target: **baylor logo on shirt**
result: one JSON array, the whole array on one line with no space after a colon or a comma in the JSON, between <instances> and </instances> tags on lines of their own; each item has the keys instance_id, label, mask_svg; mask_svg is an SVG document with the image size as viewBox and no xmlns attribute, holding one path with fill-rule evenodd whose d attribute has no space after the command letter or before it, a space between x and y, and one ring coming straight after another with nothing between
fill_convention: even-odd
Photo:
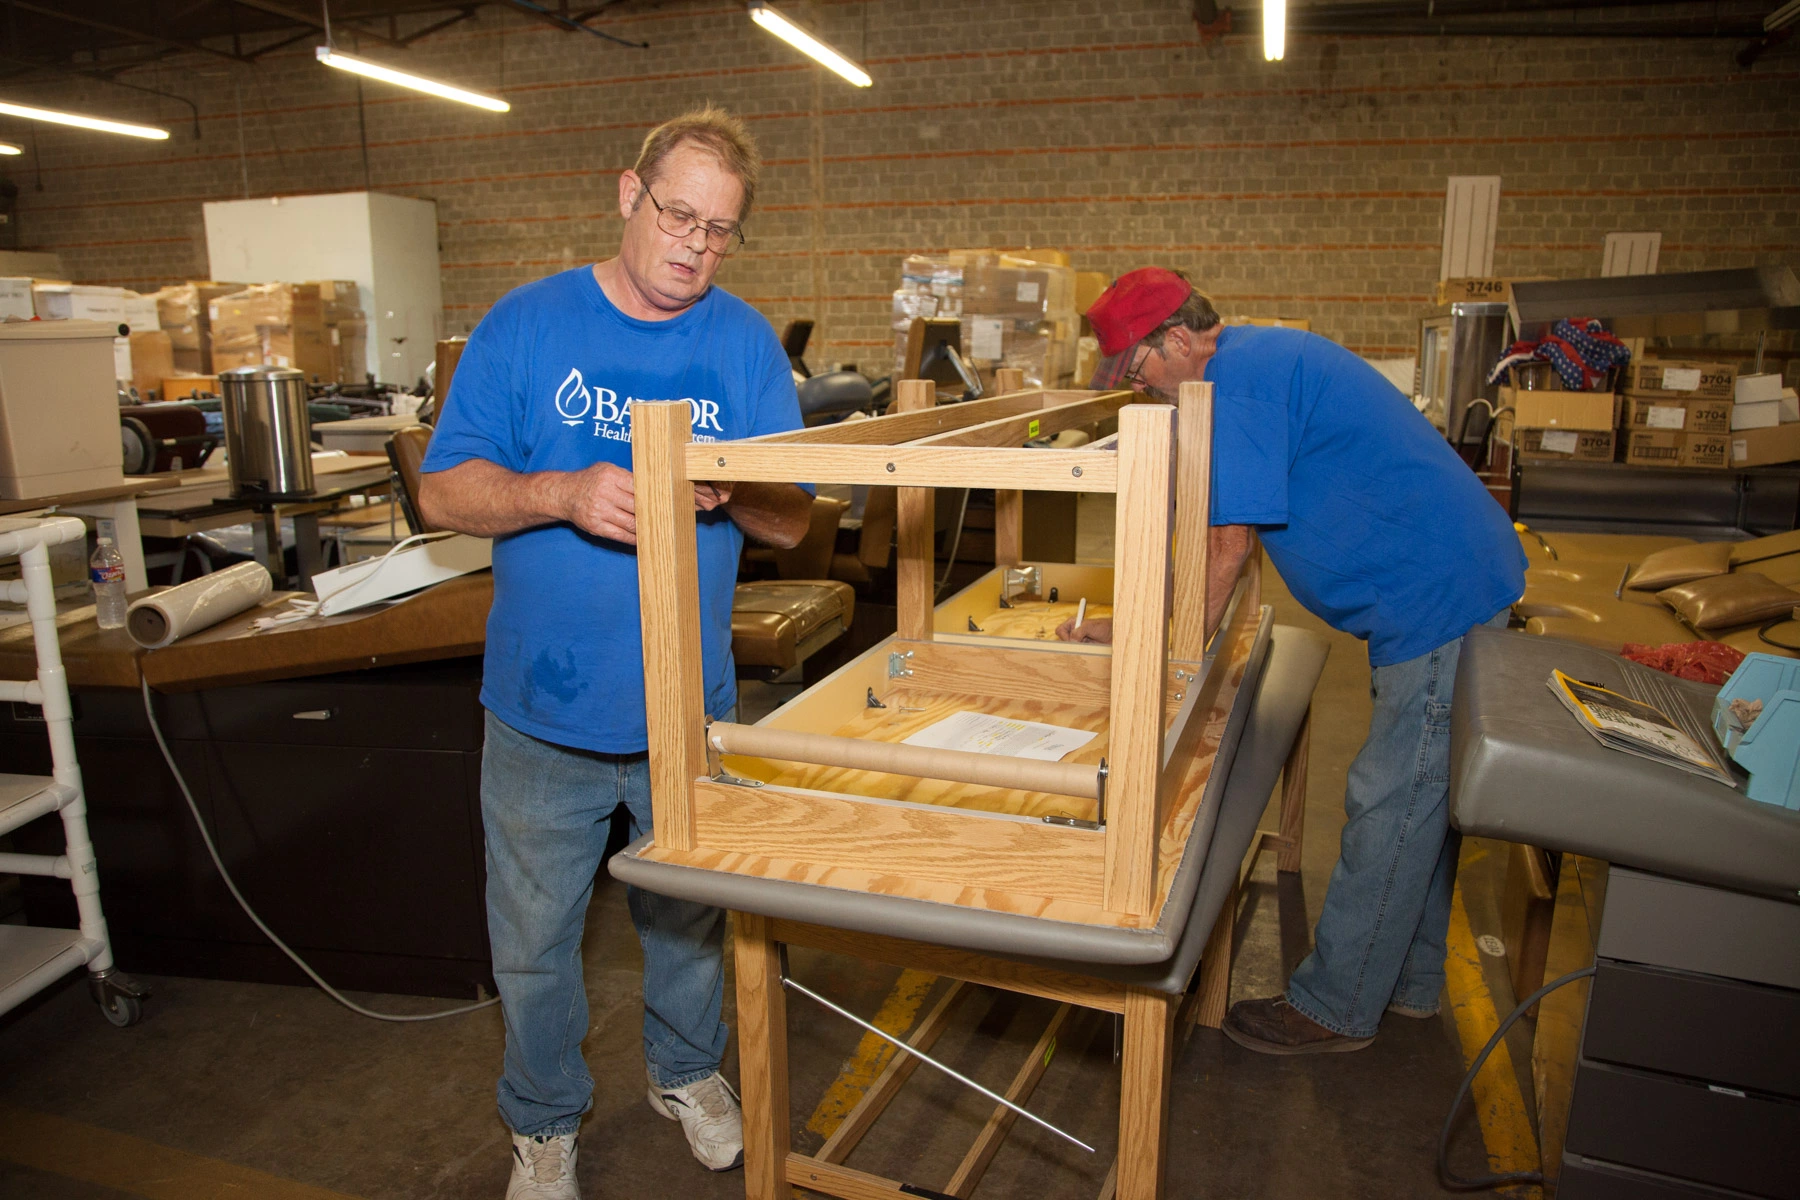
<instances>
[{"instance_id":1,"label":"baylor logo on shirt","mask_svg":"<svg viewBox=\"0 0 1800 1200\"><path fill-rule=\"evenodd\" d=\"M562 423L570 428L592 423L592 436L630 442L630 409L640 398L628 396L621 399L615 390L603 386L589 387L578 368L572 368L553 397L554 407ZM697 442L713 442L722 436L719 404L715 400L684 397L680 400L689 405L693 439Z\"/></svg>"}]
</instances>

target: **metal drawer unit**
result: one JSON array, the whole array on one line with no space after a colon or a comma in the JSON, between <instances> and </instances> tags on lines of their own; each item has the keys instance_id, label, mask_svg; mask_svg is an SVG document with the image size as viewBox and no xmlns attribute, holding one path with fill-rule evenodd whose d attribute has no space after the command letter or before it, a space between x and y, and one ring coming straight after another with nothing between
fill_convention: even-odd
<instances>
[{"instance_id":1,"label":"metal drawer unit","mask_svg":"<svg viewBox=\"0 0 1800 1200\"><path fill-rule=\"evenodd\" d=\"M1800 1197L1800 904L1693 884L1614 866L1610 873L1594 980L1583 1030L1558 1195L1566 1200L1680 1197Z\"/></svg>"}]
</instances>

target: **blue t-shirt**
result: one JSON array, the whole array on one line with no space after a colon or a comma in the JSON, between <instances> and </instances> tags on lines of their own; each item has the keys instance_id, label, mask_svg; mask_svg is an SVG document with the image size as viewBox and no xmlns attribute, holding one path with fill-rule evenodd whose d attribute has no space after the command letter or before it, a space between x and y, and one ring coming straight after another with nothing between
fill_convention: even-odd
<instances>
[{"instance_id":1,"label":"blue t-shirt","mask_svg":"<svg viewBox=\"0 0 1800 1200\"><path fill-rule=\"evenodd\" d=\"M609 301L588 266L519 287L500 300L471 334L421 470L434 473L478 457L518 473L579 470L604 461L631 469L630 407L636 400L687 400L695 441L727 440L796 429L802 426L789 363L765 317L716 286L676 318L653 323L626 316ZM488 620L482 703L510 726L555 744L613 753L635 753L647 747L639 599L635 549L558 523L497 538L493 547L494 601ZM742 534L725 512L696 513L702 650L708 712L723 716L737 701L731 653L731 609Z\"/></svg>"},{"instance_id":2,"label":"blue t-shirt","mask_svg":"<svg viewBox=\"0 0 1800 1200\"><path fill-rule=\"evenodd\" d=\"M1507 515L1443 438L1379 372L1355 355L1323 337L1292 329L1238 326L1224 328L1203 376L1216 387L1212 524L1256 525L1272 561L1298 601L1329 625L1367 640L1372 666L1388 666L1425 654L1490 618L1523 595L1526 560Z\"/></svg>"}]
</instances>

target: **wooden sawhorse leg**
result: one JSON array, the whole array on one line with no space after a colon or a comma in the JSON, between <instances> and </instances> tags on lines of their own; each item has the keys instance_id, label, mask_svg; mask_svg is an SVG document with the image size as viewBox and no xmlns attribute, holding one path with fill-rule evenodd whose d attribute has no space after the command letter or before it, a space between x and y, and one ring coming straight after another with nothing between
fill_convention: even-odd
<instances>
[{"instance_id":1,"label":"wooden sawhorse leg","mask_svg":"<svg viewBox=\"0 0 1800 1200\"><path fill-rule=\"evenodd\" d=\"M1277 868L1279 872L1294 873L1300 871L1304 821L1309 750L1311 709L1309 705L1283 768Z\"/></svg>"},{"instance_id":2,"label":"wooden sawhorse leg","mask_svg":"<svg viewBox=\"0 0 1800 1200\"><path fill-rule=\"evenodd\" d=\"M740 1094L743 1113L745 1192L747 1200L787 1200L791 1193L786 1181L786 1162L790 1147L787 1030L780 947L772 937L766 917L735 912L734 953L738 1023Z\"/></svg>"}]
</instances>

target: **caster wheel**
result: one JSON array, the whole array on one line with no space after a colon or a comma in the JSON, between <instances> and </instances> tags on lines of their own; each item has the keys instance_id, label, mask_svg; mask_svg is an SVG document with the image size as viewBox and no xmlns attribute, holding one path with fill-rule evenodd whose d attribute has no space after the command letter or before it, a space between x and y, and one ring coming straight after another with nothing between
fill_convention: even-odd
<instances>
[{"instance_id":1,"label":"caster wheel","mask_svg":"<svg viewBox=\"0 0 1800 1200\"><path fill-rule=\"evenodd\" d=\"M142 1004L140 999L135 996L116 994L109 994L101 1006L103 1014L108 1022L115 1027L124 1028L134 1025L142 1018Z\"/></svg>"}]
</instances>

